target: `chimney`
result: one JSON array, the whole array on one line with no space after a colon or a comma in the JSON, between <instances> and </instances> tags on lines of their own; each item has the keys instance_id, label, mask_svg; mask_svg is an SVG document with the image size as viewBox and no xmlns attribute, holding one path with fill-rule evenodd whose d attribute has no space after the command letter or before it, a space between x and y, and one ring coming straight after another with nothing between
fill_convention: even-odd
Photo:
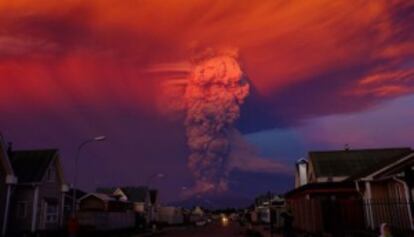
<instances>
[{"instance_id":1,"label":"chimney","mask_svg":"<svg viewBox=\"0 0 414 237\"><path fill-rule=\"evenodd\" d=\"M7 154L10 158L12 155L13 150L12 145L13 145L12 142L8 142Z\"/></svg>"},{"instance_id":2,"label":"chimney","mask_svg":"<svg viewBox=\"0 0 414 237\"><path fill-rule=\"evenodd\" d=\"M300 159L297 163L298 181L297 183L298 187L305 185L308 183L308 176L308 161L304 159Z\"/></svg>"}]
</instances>

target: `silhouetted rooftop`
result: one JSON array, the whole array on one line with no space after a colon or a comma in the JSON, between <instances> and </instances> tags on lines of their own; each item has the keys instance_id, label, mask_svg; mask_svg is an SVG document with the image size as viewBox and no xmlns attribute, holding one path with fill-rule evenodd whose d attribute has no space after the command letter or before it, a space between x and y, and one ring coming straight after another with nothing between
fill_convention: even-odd
<instances>
[{"instance_id":1,"label":"silhouetted rooftop","mask_svg":"<svg viewBox=\"0 0 414 237\"><path fill-rule=\"evenodd\" d=\"M327 151L319 151L309 152L309 159L313 166L316 177L353 177L369 171L374 171L407 155L413 152L410 148L385 148L383 149L371 149L349 150Z\"/></svg>"},{"instance_id":2,"label":"silhouetted rooftop","mask_svg":"<svg viewBox=\"0 0 414 237\"><path fill-rule=\"evenodd\" d=\"M40 182L44 176L46 171L50 164L50 163L57 154L58 150L56 149L45 149L43 150L29 150L13 151L10 158L11 163L14 171L18 179L18 183L33 183Z\"/></svg>"}]
</instances>

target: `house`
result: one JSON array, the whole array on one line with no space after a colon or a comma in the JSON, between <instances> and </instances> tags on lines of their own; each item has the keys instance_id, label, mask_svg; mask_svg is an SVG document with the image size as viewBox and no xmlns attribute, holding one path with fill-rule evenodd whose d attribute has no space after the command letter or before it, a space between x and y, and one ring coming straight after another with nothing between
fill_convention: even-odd
<instances>
[{"instance_id":1,"label":"house","mask_svg":"<svg viewBox=\"0 0 414 237\"><path fill-rule=\"evenodd\" d=\"M88 193L79 199L79 211L91 211L114 212L121 212L132 211L133 209L132 203L122 200L118 199L118 197L101 193Z\"/></svg>"},{"instance_id":2,"label":"house","mask_svg":"<svg viewBox=\"0 0 414 237\"><path fill-rule=\"evenodd\" d=\"M18 182L13 191L9 221L10 231L17 232L32 232L54 230L61 228L63 224L64 193L68 189L65 182L60 160L60 156L58 150L54 149L45 149L43 150L24 150L14 151L10 150L9 155L12 167L18 179Z\"/></svg>"},{"instance_id":3,"label":"house","mask_svg":"<svg viewBox=\"0 0 414 237\"><path fill-rule=\"evenodd\" d=\"M195 206L191 211L190 218L189 218L190 223L195 223L197 222L205 219L205 211L199 206Z\"/></svg>"},{"instance_id":4,"label":"house","mask_svg":"<svg viewBox=\"0 0 414 237\"><path fill-rule=\"evenodd\" d=\"M158 222L167 224L172 225L176 225L183 224L184 222L184 216L182 208L175 207L169 206L163 206L159 208L158 212L158 216L157 218Z\"/></svg>"},{"instance_id":5,"label":"house","mask_svg":"<svg viewBox=\"0 0 414 237\"><path fill-rule=\"evenodd\" d=\"M293 224L296 229L306 232L315 234L330 233L334 233L343 229L364 229L363 208L363 204L353 182L324 182L322 183L310 183L293 190L285 194L287 205L287 209L291 210L295 220Z\"/></svg>"},{"instance_id":6,"label":"house","mask_svg":"<svg viewBox=\"0 0 414 237\"><path fill-rule=\"evenodd\" d=\"M196 206L192 211L192 215L199 216L204 216L205 214L204 210L199 206Z\"/></svg>"},{"instance_id":7,"label":"house","mask_svg":"<svg viewBox=\"0 0 414 237\"><path fill-rule=\"evenodd\" d=\"M108 188L98 188L96 192L105 193L111 195L117 196L121 200L127 201L133 203L133 208L136 214L144 217L148 223L154 221L156 216L158 197L158 192L149 188L145 186L131 187L133 186L124 186L126 187Z\"/></svg>"},{"instance_id":8,"label":"house","mask_svg":"<svg viewBox=\"0 0 414 237\"><path fill-rule=\"evenodd\" d=\"M135 227L135 216L133 210L133 204L130 202L124 200L120 200L117 196L100 193L90 193L85 195L79 199L79 211L78 213L79 223L82 228L97 230L110 230L127 229Z\"/></svg>"},{"instance_id":9,"label":"house","mask_svg":"<svg viewBox=\"0 0 414 237\"><path fill-rule=\"evenodd\" d=\"M309 232L337 233L345 230L366 229L375 229L383 222L388 222L398 229L412 229L411 205L412 199L410 195L412 176L411 168L414 164L414 156L411 148L387 148L383 149L370 149L326 151L309 152L307 159L301 159L296 163L295 189L286 194L286 199L296 218L294 224L296 228Z\"/></svg>"},{"instance_id":10,"label":"house","mask_svg":"<svg viewBox=\"0 0 414 237\"><path fill-rule=\"evenodd\" d=\"M285 202L284 198L279 195L274 194L270 192L267 193L259 196L255 198L255 202L254 209L259 221L262 223L269 223L273 222L273 224L279 227L282 225L281 219L276 217L280 216L285 210ZM273 216L273 220L271 220L272 218L272 214Z\"/></svg>"},{"instance_id":11,"label":"house","mask_svg":"<svg viewBox=\"0 0 414 237\"><path fill-rule=\"evenodd\" d=\"M11 197L12 191L17 183L17 179L12 168L9 158L5 142L1 134L0 135L0 236L5 236L9 225L8 221L10 206Z\"/></svg>"}]
</instances>

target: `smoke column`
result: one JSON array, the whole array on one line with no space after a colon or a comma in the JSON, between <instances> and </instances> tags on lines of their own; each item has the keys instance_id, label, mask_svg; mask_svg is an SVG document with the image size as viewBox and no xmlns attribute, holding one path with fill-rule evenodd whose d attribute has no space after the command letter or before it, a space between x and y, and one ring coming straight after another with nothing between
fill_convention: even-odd
<instances>
[{"instance_id":1,"label":"smoke column","mask_svg":"<svg viewBox=\"0 0 414 237\"><path fill-rule=\"evenodd\" d=\"M231 148L230 136L234 130L234 122L239 118L240 112L240 107L249 93L249 86L248 81L239 64L237 58L237 53L233 51L220 51L204 55L194 61L194 66L189 79L185 92L186 114L185 123L188 146L191 153L188 158L188 166L196 180L196 184L193 191L194 193L217 192L226 191L228 187L227 181L228 171L228 160Z\"/></svg>"}]
</instances>

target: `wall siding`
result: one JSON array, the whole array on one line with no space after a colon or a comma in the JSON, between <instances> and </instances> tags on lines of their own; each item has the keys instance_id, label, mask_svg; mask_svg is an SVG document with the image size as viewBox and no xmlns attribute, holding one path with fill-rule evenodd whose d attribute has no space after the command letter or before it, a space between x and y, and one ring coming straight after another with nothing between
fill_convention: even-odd
<instances>
[{"instance_id":1,"label":"wall siding","mask_svg":"<svg viewBox=\"0 0 414 237\"><path fill-rule=\"evenodd\" d=\"M39 188L39 203L37 219L37 228L40 230L52 230L59 229L60 225L60 219L58 218L57 222L53 224L53 223L45 223L46 203L46 199L56 199L58 208L58 215L60 218L61 214L61 207L63 195L61 191L61 183L58 179L57 174L53 182L48 181L46 175L43 181ZM56 160L55 159L52 165L56 170Z\"/></svg>"},{"instance_id":2,"label":"wall siding","mask_svg":"<svg viewBox=\"0 0 414 237\"><path fill-rule=\"evenodd\" d=\"M30 231L31 225L33 205L33 199L35 187L31 186L26 186L20 185L15 188L13 194L13 198L11 199L10 220L9 219L10 225L10 231L16 232L25 231ZM23 218L17 216L17 207L19 202L26 202L26 216Z\"/></svg>"},{"instance_id":3,"label":"wall siding","mask_svg":"<svg viewBox=\"0 0 414 237\"><path fill-rule=\"evenodd\" d=\"M382 222L388 223L397 228L403 230L410 229L410 220L408 202L405 196L404 186L400 183L394 180L379 182L374 182L371 184L372 196L371 204L374 218L374 226L380 226Z\"/></svg>"},{"instance_id":4,"label":"wall siding","mask_svg":"<svg viewBox=\"0 0 414 237\"><path fill-rule=\"evenodd\" d=\"M39 185L39 193L37 206L36 221L36 231L41 230L55 230L61 228L60 222L62 201L63 195L61 191L61 186L62 184L57 175L56 178L53 182L46 181L46 176ZM10 217L10 226L13 232L25 232L31 230L32 219L33 203L34 199L35 185L25 185L21 184L16 186L15 190L14 190L11 204ZM55 224L45 223L46 204L46 200L50 199L56 199L57 203L58 211L58 220ZM17 206L19 202L27 202L27 210L25 218L19 218L17 215ZM52 162L51 166L56 167L57 164L56 159Z\"/></svg>"},{"instance_id":5,"label":"wall siding","mask_svg":"<svg viewBox=\"0 0 414 237\"><path fill-rule=\"evenodd\" d=\"M0 236L2 232L4 214L5 210L6 201L7 195L7 186L5 182L6 178L6 176L5 172L2 168L0 165Z\"/></svg>"}]
</instances>

